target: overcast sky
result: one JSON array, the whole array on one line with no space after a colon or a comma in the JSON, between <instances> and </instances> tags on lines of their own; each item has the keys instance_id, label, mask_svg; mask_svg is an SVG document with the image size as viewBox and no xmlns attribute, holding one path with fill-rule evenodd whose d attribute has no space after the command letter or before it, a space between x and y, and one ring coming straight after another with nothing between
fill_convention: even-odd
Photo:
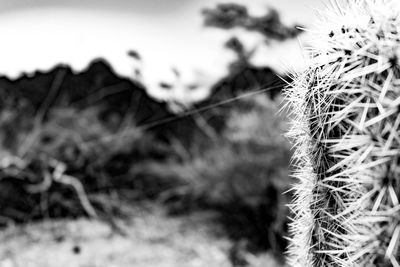
<instances>
[{"instance_id":1,"label":"overcast sky","mask_svg":"<svg viewBox=\"0 0 400 267\"><path fill-rule=\"evenodd\" d=\"M69 1L61 0L0 0L0 12L5 13L16 10L27 9L34 7L47 7L51 6L58 7L77 7L79 8L86 7L93 9L113 10L150 15L149 16L162 14L167 15L172 13L191 14L194 6L196 7L218 3L218 0L67 0ZM313 19L313 8L317 8L322 7L321 0L233 0L230 2L240 2L248 4L256 3L258 7L263 6L272 6L280 10L285 16L288 15L291 19L305 21L309 21Z\"/></svg>"},{"instance_id":2,"label":"overcast sky","mask_svg":"<svg viewBox=\"0 0 400 267\"><path fill-rule=\"evenodd\" d=\"M204 50L212 53L217 44L228 37L227 33L212 33L200 36L202 19L199 11L201 7L209 7L226 0L83 0L0 0L0 31L2 35L0 46L0 72L14 77L19 75L21 71L30 72L37 69L46 70L58 63L67 63L79 70L85 67L89 61L95 57L106 57L113 65L116 70L123 75L128 76L132 74L132 60L126 56L126 50L137 49L145 58L152 67L161 69L163 64L175 60L184 65L207 64ZM250 4L250 9L253 13L264 14L269 5L279 10L285 22L308 25L315 19L313 8L321 6L321 0L233 0L239 2ZM275 47L282 56L292 49L294 43ZM258 59L258 63L277 60L281 61L280 57L273 59L269 56ZM216 56L220 53L215 49Z\"/></svg>"}]
</instances>

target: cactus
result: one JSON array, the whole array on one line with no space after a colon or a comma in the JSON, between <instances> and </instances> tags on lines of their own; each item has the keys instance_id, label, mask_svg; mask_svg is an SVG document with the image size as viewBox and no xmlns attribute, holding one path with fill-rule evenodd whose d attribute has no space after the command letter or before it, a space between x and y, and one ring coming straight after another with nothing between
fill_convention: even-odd
<instances>
[{"instance_id":1,"label":"cactus","mask_svg":"<svg viewBox=\"0 0 400 267\"><path fill-rule=\"evenodd\" d=\"M292 112L292 127L288 134L297 148L294 154L295 171L294 200L290 206L294 214L290 226L290 244L288 250L288 261L291 266L400 266L400 251L399 247L400 231L400 95L400 5L398 0L354 0L339 4L335 2L327 12L322 14L324 18L315 31L311 31L314 37L308 63L304 71L294 74L294 81L286 91L287 106Z\"/></svg>"}]
</instances>

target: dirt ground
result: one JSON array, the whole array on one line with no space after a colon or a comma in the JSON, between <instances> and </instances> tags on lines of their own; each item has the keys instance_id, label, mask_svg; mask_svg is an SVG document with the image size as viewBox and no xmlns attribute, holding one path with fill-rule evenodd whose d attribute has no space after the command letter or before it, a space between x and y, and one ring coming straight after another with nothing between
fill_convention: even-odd
<instances>
[{"instance_id":1,"label":"dirt ground","mask_svg":"<svg viewBox=\"0 0 400 267\"><path fill-rule=\"evenodd\" d=\"M217 224L213 223L215 215L211 213L199 213L185 216L175 217L166 216L161 208L151 207L149 208L131 208L128 220L115 221L121 231L115 231L108 223L87 219L47 221L34 223L21 226L10 226L0 232L0 267L144 267L228 267L232 266L273 267L280 266L268 252L257 256L246 252L238 252L247 264L241 265L232 264L232 250L234 246Z\"/></svg>"}]
</instances>

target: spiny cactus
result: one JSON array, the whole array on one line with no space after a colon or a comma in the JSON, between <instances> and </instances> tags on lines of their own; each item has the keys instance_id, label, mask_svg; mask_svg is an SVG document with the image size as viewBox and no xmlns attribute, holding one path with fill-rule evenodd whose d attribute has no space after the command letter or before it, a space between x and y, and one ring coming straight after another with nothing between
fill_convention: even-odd
<instances>
[{"instance_id":1,"label":"spiny cactus","mask_svg":"<svg viewBox=\"0 0 400 267\"><path fill-rule=\"evenodd\" d=\"M308 67L302 72L294 75L294 82L286 92L289 107L293 114L292 127L289 134L297 147L294 158L296 168L295 175L298 181L294 188L294 201L291 207L295 215L290 226L291 242L288 251L288 263L293 266L400 266L399 240L400 236L400 91L400 0L355 0L342 4L334 4L323 16L319 28L312 32L314 36Z\"/></svg>"}]
</instances>

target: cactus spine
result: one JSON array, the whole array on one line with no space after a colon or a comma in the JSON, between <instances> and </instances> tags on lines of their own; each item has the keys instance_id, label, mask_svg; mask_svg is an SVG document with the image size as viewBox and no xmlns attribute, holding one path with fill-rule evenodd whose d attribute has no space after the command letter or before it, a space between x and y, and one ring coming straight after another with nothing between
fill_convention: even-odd
<instances>
[{"instance_id":1,"label":"cactus spine","mask_svg":"<svg viewBox=\"0 0 400 267\"><path fill-rule=\"evenodd\" d=\"M400 5L398 0L353 0L341 5L336 3L325 13L319 28L315 31L308 66L303 72L294 75L294 81L286 92L287 104L293 116L291 129L289 135L297 148L294 156L296 184L294 188L294 200L291 205L294 215L290 228L291 242L288 251L288 263L293 266L400 266L399 240L400 236L400 119Z\"/></svg>"}]
</instances>

